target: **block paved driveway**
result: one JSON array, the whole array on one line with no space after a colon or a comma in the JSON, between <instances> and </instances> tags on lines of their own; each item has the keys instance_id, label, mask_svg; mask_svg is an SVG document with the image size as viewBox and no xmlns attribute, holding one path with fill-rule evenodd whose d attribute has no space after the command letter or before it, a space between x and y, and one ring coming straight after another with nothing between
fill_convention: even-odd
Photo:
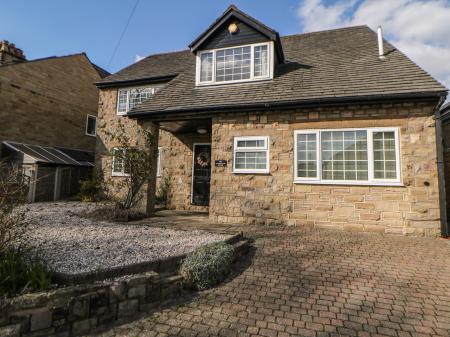
<instances>
[{"instance_id":1,"label":"block paved driveway","mask_svg":"<svg viewBox=\"0 0 450 337\"><path fill-rule=\"evenodd\" d=\"M268 228L250 232L249 236L254 237L255 250L236 266L235 271L228 281L214 289L178 299L176 303L133 322L105 332L102 336L299 336L450 336L450 242L442 239L418 238L332 231L291 228L276 229Z\"/></svg>"}]
</instances>

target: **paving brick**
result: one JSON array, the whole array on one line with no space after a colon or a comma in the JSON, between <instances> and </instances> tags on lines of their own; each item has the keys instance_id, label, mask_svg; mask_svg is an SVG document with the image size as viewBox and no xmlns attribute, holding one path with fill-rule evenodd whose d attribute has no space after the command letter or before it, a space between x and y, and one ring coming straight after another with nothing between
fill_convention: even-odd
<instances>
[{"instance_id":1,"label":"paving brick","mask_svg":"<svg viewBox=\"0 0 450 337\"><path fill-rule=\"evenodd\" d=\"M450 300L450 265L445 262L450 260L450 246L446 241L429 238L416 238L301 228L264 228L248 227L243 229L247 235L255 239L254 256L248 255L235 266L235 271L228 281L211 290L180 298L174 306L158 311L132 323L106 332L103 337L152 336L150 330L173 336L262 336L266 337L305 336L334 336L379 337L384 336L415 337L448 336L450 325L450 309L447 304ZM290 305L279 305L275 300L285 300ZM318 305L318 301L331 301L327 306ZM313 306L321 306L317 311Z\"/></svg>"}]
</instances>

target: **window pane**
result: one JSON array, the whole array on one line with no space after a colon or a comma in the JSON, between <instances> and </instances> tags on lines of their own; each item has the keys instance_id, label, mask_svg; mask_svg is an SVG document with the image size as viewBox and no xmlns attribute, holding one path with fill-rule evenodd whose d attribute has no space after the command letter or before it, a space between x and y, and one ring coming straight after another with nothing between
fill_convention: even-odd
<instances>
[{"instance_id":1,"label":"window pane","mask_svg":"<svg viewBox=\"0 0 450 337\"><path fill-rule=\"evenodd\" d=\"M395 141L395 134L392 130L387 132L373 132L374 166L374 179L397 179L397 169Z\"/></svg>"},{"instance_id":2,"label":"window pane","mask_svg":"<svg viewBox=\"0 0 450 337\"><path fill-rule=\"evenodd\" d=\"M88 116L87 119L87 124L86 133L89 135L96 135L96 118L92 116Z\"/></svg>"},{"instance_id":3,"label":"window pane","mask_svg":"<svg viewBox=\"0 0 450 337\"><path fill-rule=\"evenodd\" d=\"M200 78L200 82L203 82L212 81L212 77L213 57L213 53L203 53L200 58L201 58Z\"/></svg>"},{"instance_id":4,"label":"window pane","mask_svg":"<svg viewBox=\"0 0 450 337\"><path fill-rule=\"evenodd\" d=\"M118 112L126 112L127 110L127 106L128 90L119 90L118 103Z\"/></svg>"},{"instance_id":5,"label":"window pane","mask_svg":"<svg viewBox=\"0 0 450 337\"><path fill-rule=\"evenodd\" d=\"M316 178L317 176L317 138L316 134L297 134L297 176L300 178Z\"/></svg>"},{"instance_id":6,"label":"window pane","mask_svg":"<svg viewBox=\"0 0 450 337\"><path fill-rule=\"evenodd\" d=\"M367 131L325 131L321 133L322 174L323 180L368 180L367 144Z\"/></svg>"},{"instance_id":7,"label":"window pane","mask_svg":"<svg viewBox=\"0 0 450 337\"><path fill-rule=\"evenodd\" d=\"M254 49L254 76L257 77L263 77L268 75L268 47L269 46L266 45L262 46L256 46Z\"/></svg>"},{"instance_id":8,"label":"window pane","mask_svg":"<svg viewBox=\"0 0 450 337\"><path fill-rule=\"evenodd\" d=\"M216 52L216 81L218 82L239 80L246 79L250 79L251 53L251 46L246 47L230 48L231 49L220 50Z\"/></svg>"},{"instance_id":9,"label":"window pane","mask_svg":"<svg viewBox=\"0 0 450 337\"><path fill-rule=\"evenodd\" d=\"M265 141L262 139L258 139L260 140L241 140L237 141L237 147L242 148L249 147L253 148L257 147L264 148L265 146Z\"/></svg>"},{"instance_id":10,"label":"window pane","mask_svg":"<svg viewBox=\"0 0 450 337\"><path fill-rule=\"evenodd\" d=\"M146 99L152 96L154 92L153 88L147 87L149 88L134 88L130 90L130 95L129 100L130 100L129 104L129 108L130 110L134 108L137 105L141 103Z\"/></svg>"},{"instance_id":11,"label":"window pane","mask_svg":"<svg viewBox=\"0 0 450 337\"><path fill-rule=\"evenodd\" d=\"M116 173L124 173L124 150L122 149L114 149L113 152L113 172Z\"/></svg>"},{"instance_id":12,"label":"window pane","mask_svg":"<svg viewBox=\"0 0 450 337\"><path fill-rule=\"evenodd\" d=\"M235 157L235 169L267 169L267 151L237 151Z\"/></svg>"}]
</instances>

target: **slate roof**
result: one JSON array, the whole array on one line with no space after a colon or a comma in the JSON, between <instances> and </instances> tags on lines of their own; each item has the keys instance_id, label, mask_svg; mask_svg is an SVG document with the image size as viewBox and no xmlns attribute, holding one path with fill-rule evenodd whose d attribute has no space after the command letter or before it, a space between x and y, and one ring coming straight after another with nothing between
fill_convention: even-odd
<instances>
[{"instance_id":1,"label":"slate roof","mask_svg":"<svg viewBox=\"0 0 450 337\"><path fill-rule=\"evenodd\" d=\"M377 35L367 25L281 37L286 62L275 66L274 80L245 83L195 87L195 56L187 51L150 56L106 78L102 82L121 81L179 74L171 80L168 85L129 113L131 115L171 112L187 110L191 111L261 104L300 102L304 101L362 97L387 96L402 94L444 94L447 89L388 42L384 42L386 59L381 61L378 57Z\"/></svg>"}]
</instances>

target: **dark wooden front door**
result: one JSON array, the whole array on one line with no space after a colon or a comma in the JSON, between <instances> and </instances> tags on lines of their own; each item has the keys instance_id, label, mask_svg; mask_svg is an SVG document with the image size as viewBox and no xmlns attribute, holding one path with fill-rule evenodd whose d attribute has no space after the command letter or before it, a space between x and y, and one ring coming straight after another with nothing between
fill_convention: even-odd
<instances>
[{"instance_id":1,"label":"dark wooden front door","mask_svg":"<svg viewBox=\"0 0 450 337\"><path fill-rule=\"evenodd\" d=\"M193 168L192 191L192 198L191 200L193 205L207 206L209 205L210 187L211 165L211 144L194 144L193 155Z\"/></svg>"}]
</instances>

